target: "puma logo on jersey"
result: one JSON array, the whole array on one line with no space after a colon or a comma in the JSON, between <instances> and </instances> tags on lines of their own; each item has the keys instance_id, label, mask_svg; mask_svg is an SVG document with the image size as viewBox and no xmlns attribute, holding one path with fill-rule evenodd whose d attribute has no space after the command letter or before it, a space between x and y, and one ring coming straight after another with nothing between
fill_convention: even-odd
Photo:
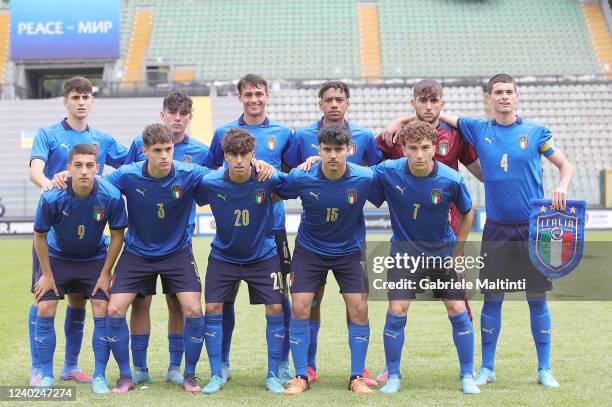
<instances>
[{"instance_id":1,"label":"puma logo on jersey","mask_svg":"<svg viewBox=\"0 0 612 407\"><path fill-rule=\"evenodd\" d=\"M403 188L398 185L396 185L396 189L397 189L401 192L402 196L406 188L405 187Z\"/></svg>"},{"instance_id":2,"label":"puma logo on jersey","mask_svg":"<svg viewBox=\"0 0 612 407\"><path fill-rule=\"evenodd\" d=\"M540 333L543 334L551 334L551 329L546 329L548 330L540 330Z\"/></svg>"},{"instance_id":3,"label":"puma logo on jersey","mask_svg":"<svg viewBox=\"0 0 612 407\"><path fill-rule=\"evenodd\" d=\"M493 334L495 328L488 329L484 328L481 328L482 331L489 334Z\"/></svg>"},{"instance_id":4,"label":"puma logo on jersey","mask_svg":"<svg viewBox=\"0 0 612 407\"><path fill-rule=\"evenodd\" d=\"M75 324L85 325L85 321L78 321L77 320L73 321Z\"/></svg>"},{"instance_id":5,"label":"puma logo on jersey","mask_svg":"<svg viewBox=\"0 0 612 407\"><path fill-rule=\"evenodd\" d=\"M227 194L225 195L217 194L217 197L221 198L224 202L228 202L226 201L227 197Z\"/></svg>"},{"instance_id":6,"label":"puma logo on jersey","mask_svg":"<svg viewBox=\"0 0 612 407\"><path fill-rule=\"evenodd\" d=\"M492 144L492 142L494 139L493 137L489 138L490 137L485 137L484 140L488 142L490 144Z\"/></svg>"},{"instance_id":7,"label":"puma logo on jersey","mask_svg":"<svg viewBox=\"0 0 612 407\"><path fill-rule=\"evenodd\" d=\"M62 210L62 214L66 216L67 217L69 217L69 213L65 212L67 211Z\"/></svg>"},{"instance_id":8,"label":"puma logo on jersey","mask_svg":"<svg viewBox=\"0 0 612 407\"><path fill-rule=\"evenodd\" d=\"M314 196L318 201L319 199L319 195L320 193L309 192L309 196L310 195Z\"/></svg>"},{"instance_id":9,"label":"puma logo on jersey","mask_svg":"<svg viewBox=\"0 0 612 407\"><path fill-rule=\"evenodd\" d=\"M194 337L190 337L190 340L195 343L203 343L204 341L204 336L200 338Z\"/></svg>"},{"instance_id":10,"label":"puma logo on jersey","mask_svg":"<svg viewBox=\"0 0 612 407\"><path fill-rule=\"evenodd\" d=\"M274 337L282 339L286 338L285 337L285 335L275 333L274 336Z\"/></svg>"},{"instance_id":11,"label":"puma logo on jersey","mask_svg":"<svg viewBox=\"0 0 612 407\"><path fill-rule=\"evenodd\" d=\"M467 331L459 332L458 331L458 335L461 336L465 335L470 334L470 330L465 330Z\"/></svg>"},{"instance_id":12,"label":"puma logo on jersey","mask_svg":"<svg viewBox=\"0 0 612 407\"><path fill-rule=\"evenodd\" d=\"M216 333L218 332L205 332L205 336L214 337L212 338L216 337Z\"/></svg>"},{"instance_id":13,"label":"puma logo on jersey","mask_svg":"<svg viewBox=\"0 0 612 407\"><path fill-rule=\"evenodd\" d=\"M105 336L107 337L100 337L99 339L103 341L110 342L108 343L113 343L117 342L117 336L111 337Z\"/></svg>"},{"instance_id":14,"label":"puma logo on jersey","mask_svg":"<svg viewBox=\"0 0 612 407\"><path fill-rule=\"evenodd\" d=\"M394 339L398 339L398 335L396 334L392 334L388 332L384 332L384 336L390 337Z\"/></svg>"},{"instance_id":15,"label":"puma logo on jersey","mask_svg":"<svg viewBox=\"0 0 612 407\"><path fill-rule=\"evenodd\" d=\"M368 337L363 337L355 336L354 339L357 340L364 342L367 342L368 341Z\"/></svg>"},{"instance_id":16,"label":"puma logo on jersey","mask_svg":"<svg viewBox=\"0 0 612 407\"><path fill-rule=\"evenodd\" d=\"M69 149L68 145L61 143L60 146L65 148L66 150L70 150L70 147Z\"/></svg>"},{"instance_id":17,"label":"puma logo on jersey","mask_svg":"<svg viewBox=\"0 0 612 407\"><path fill-rule=\"evenodd\" d=\"M146 189L141 190L137 188L136 187L136 192L141 194L144 198L145 194Z\"/></svg>"},{"instance_id":18,"label":"puma logo on jersey","mask_svg":"<svg viewBox=\"0 0 612 407\"><path fill-rule=\"evenodd\" d=\"M299 340L296 341L289 339L289 343L292 344L299 346L301 341Z\"/></svg>"},{"instance_id":19,"label":"puma logo on jersey","mask_svg":"<svg viewBox=\"0 0 612 407\"><path fill-rule=\"evenodd\" d=\"M314 144L311 144L311 145L314 149L318 151L319 146Z\"/></svg>"}]
</instances>

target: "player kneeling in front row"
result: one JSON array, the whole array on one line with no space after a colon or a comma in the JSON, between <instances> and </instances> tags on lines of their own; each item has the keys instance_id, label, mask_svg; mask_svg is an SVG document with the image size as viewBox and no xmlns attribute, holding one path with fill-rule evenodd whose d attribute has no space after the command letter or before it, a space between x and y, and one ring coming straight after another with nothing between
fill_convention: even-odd
<instances>
[{"instance_id":1,"label":"player kneeling in front row","mask_svg":"<svg viewBox=\"0 0 612 407\"><path fill-rule=\"evenodd\" d=\"M367 298L368 288L366 273L362 261L362 254L365 238L365 226L363 209L373 178L372 169L346 162L351 138L350 131L342 125L330 124L322 127L318 132L319 154L322 160L305 173L296 168L288 175L280 174L284 181L278 192L281 197L288 199L300 197L304 209L297 234L292 266L292 315L289 331L289 340L297 376L290 382L284 394L295 395L309 389L307 370L310 335L310 314L314 295L325 282L328 270L332 270L339 285L347 307L350 320L348 332L351 355L351 371L349 389L359 394L368 394L374 392L362 380L370 333Z\"/></svg>"},{"instance_id":2,"label":"player kneeling in front row","mask_svg":"<svg viewBox=\"0 0 612 407\"><path fill-rule=\"evenodd\" d=\"M42 376L38 387L49 387L55 384L53 372L53 359L56 343L54 320L59 299L63 299L65 294L82 292L85 298L91 298L94 326L92 341L95 364L92 386L94 394L105 394L110 393L104 377L110 350L107 338L107 310L112 268L122 247L124 229L128 226L123 199L118 189L103 179L95 177L100 166L97 162L98 148L96 144L78 144L70 152L68 168L71 177L65 190L55 189L43 193L37 209L34 227L34 245L40 264L36 277L34 292L38 303L35 333L37 349L42 367ZM111 237L109 245L108 238L103 233L108 222Z\"/></svg>"},{"instance_id":3,"label":"player kneeling in front row","mask_svg":"<svg viewBox=\"0 0 612 407\"><path fill-rule=\"evenodd\" d=\"M278 175L258 183L254 166L251 164L254 157L255 139L248 131L241 128L233 128L223 136L222 146L227 167L206 175L195 198L199 205L210 204L216 224L216 233L212 242L205 282L206 326L204 336L211 369L211 379L201 392L212 395L222 389L226 382L222 374L223 303L234 299L236 284L243 280L248 284L250 304L265 304L268 362L266 386L269 391L280 394L285 390L277 376L286 333L282 307L284 297L281 271L273 231L274 219L271 195L277 188L280 182Z\"/></svg>"},{"instance_id":4,"label":"player kneeling in front row","mask_svg":"<svg viewBox=\"0 0 612 407\"><path fill-rule=\"evenodd\" d=\"M416 122L402 127L399 133L406 158L385 162L374 167L375 179L369 198L377 207L387 200L392 224L391 255L406 254L412 256L440 258L435 265L427 262L417 270L408 270L395 267L387 271L387 278L390 283L411 282L411 286L401 289L388 289L389 306L383 336L385 354L389 375L388 382L379 390L384 393L394 393L399 391L401 386L400 362L408 310L411 300L416 299L416 290L421 280L429 277L432 282L447 283L444 289L434 291L434 296L443 299L452 327L453 336L460 364L460 379L462 391L467 394L481 393L473 380L474 336L473 327L465 307L465 291L452 286L461 281L455 272L443 270L441 263L452 255L453 259L460 257L473 220L471 200L463 178L453 169L433 160L436 129L426 122ZM461 213L457 237L453 232L448 222L449 208L453 202ZM405 215L410 210L410 216Z\"/></svg>"}]
</instances>

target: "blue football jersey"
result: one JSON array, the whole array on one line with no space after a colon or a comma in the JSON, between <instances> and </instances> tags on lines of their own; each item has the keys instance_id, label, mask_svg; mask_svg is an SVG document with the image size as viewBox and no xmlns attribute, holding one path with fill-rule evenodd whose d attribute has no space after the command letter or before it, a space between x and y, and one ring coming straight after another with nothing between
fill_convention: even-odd
<instances>
[{"instance_id":1,"label":"blue football jersey","mask_svg":"<svg viewBox=\"0 0 612 407\"><path fill-rule=\"evenodd\" d=\"M255 151L257 159L268 163L278 170L281 169L282 162L287 160L287 153L293 141L293 135L291 129L282 123L272 120L267 117L259 126L251 126L246 123L242 115L239 119L226 124L216 129L210 147L213 162L216 167L224 165L224 154L222 148L222 141L226 132L233 128L239 127L246 130L255 137L256 141ZM285 211L284 202L279 201L273 206L274 216L274 230L281 230L285 229Z\"/></svg>"},{"instance_id":2,"label":"blue football jersey","mask_svg":"<svg viewBox=\"0 0 612 407\"><path fill-rule=\"evenodd\" d=\"M360 126L351 122L345 121L345 125L351 132L351 143L349 146L349 154L347 161L352 163L359 164L374 165L378 163L382 160L382 153L378 148L374 136L370 130ZM317 135L319 130L323 125L323 119L322 119L303 128L298 128L295 133L293 142L288 153L286 161L289 166L294 167L304 162L307 158L318 155L318 139Z\"/></svg>"},{"instance_id":3,"label":"blue football jersey","mask_svg":"<svg viewBox=\"0 0 612 407\"><path fill-rule=\"evenodd\" d=\"M374 175L370 168L347 162L347 168L343 177L337 180L330 180L324 176L321 166L321 162L316 162L308 172L303 172L298 169L294 169L288 174L280 174L282 181L277 193L284 199L301 198L303 210L295 242L312 251L325 256L341 256L362 250L365 238L365 226L363 209Z\"/></svg>"},{"instance_id":4,"label":"blue football jersey","mask_svg":"<svg viewBox=\"0 0 612 407\"><path fill-rule=\"evenodd\" d=\"M182 141L174 144L174 160L181 161L188 163L193 163L210 168L214 168L209 147L204 143L185 135ZM133 140L126 157L124 164L128 164L139 161L146 160L146 157L142 151L144 144L142 136L138 136Z\"/></svg>"},{"instance_id":5,"label":"blue football jersey","mask_svg":"<svg viewBox=\"0 0 612 407\"><path fill-rule=\"evenodd\" d=\"M107 223L111 229L122 229L127 227L128 223L124 202L118 189L104 179L96 177L92 191L88 196L82 199L75 195L71 187L71 180L68 181L68 188L64 190L53 189L42 194L37 209L34 224L34 231L42 233L48 232L47 239L50 256L58 258L76 261L86 261L106 258L109 238L103 233Z\"/></svg>"},{"instance_id":6,"label":"blue football jersey","mask_svg":"<svg viewBox=\"0 0 612 407\"><path fill-rule=\"evenodd\" d=\"M414 176L409 170L407 157L396 160L388 160L372 168L376 176L368 198L374 205L379 206L386 200L389 208L393 234L391 240L396 251L410 251L416 254L447 256L452 254L453 243L456 239L449 222L449 210L452 202L463 215L470 211L472 204L468 190L463 178L459 173L447 166L436 161L433 170L428 176L422 177Z\"/></svg>"},{"instance_id":7,"label":"blue football jersey","mask_svg":"<svg viewBox=\"0 0 612 407\"><path fill-rule=\"evenodd\" d=\"M196 194L196 200L199 205L210 204L216 225L216 232L211 245L211 256L230 263L246 264L264 260L277 256L274 236L272 232L274 223L271 194L276 190L279 184L279 178L277 174L268 180L258 183L256 173L253 168L251 177L246 183L233 183L229 177L229 169L220 169L206 175L202 180L202 186Z\"/></svg>"},{"instance_id":8,"label":"blue football jersey","mask_svg":"<svg viewBox=\"0 0 612 407\"><path fill-rule=\"evenodd\" d=\"M458 126L465 140L472 144L479 156L484 180L487 218L499 221L525 221L529 219L530 209L530 200L536 198L543 198L543 190L541 156L548 156L554 153L551 133L547 128L537 123L517 117L516 121L508 126L499 124L494 120L463 118L458 119Z\"/></svg>"},{"instance_id":9,"label":"blue football jersey","mask_svg":"<svg viewBox=\"0 0 612 407\"><path fill-rule=\"evenodd\" d=\"M54 175L65 170L69 160L69 154L72 148L78 144L97 144L98 148L98 162L100 166L98 174L102 174L105 164L117 168L123 164L128 150L111 136L101 132L88 126L84 131L77 131L71 128L66 119L52 126L39 129L34 140L31 151L30 162L35 158L45 161L44 174L48 179L52 179Z\"/></svg>"},{"instance_id":10,"label":"blue football jersey","mask_svg":"<svg viewBox=\"0 0 612 407\"><path fill-rule=\"evenodd\" d=\"M174 144L174 152L173 159L179 161L201 165L210 168L214 168L209 148L207 145L186 135L181 142ZM142 151L144 144L142 137L138 136L133 140L126 158L125 164L146 160L146 157ZM195 221L196 205L194 200L192 207L192 212L189 221L189 231L192 236L195 229Z\"/></svg>"},{"instance_id":11,"label":"blue football jersey","mask_svg":"<svg viewBox=\"0 0 612 407\"><path fill-rule=\"evenodd\" d=\"M200 186L203 176L213 170L194 164L189 164L174 160L170 174L163 178L155 178L149 175L147 168L148 161L140 161L132 164L122 166L105 177L123 193L127 200L128 218L129 227L125 237L125 250L143 257L152 258L160 258L168 256L190 245L192 233L189 223L196 190Z\"/></svg>"}]
</instances>

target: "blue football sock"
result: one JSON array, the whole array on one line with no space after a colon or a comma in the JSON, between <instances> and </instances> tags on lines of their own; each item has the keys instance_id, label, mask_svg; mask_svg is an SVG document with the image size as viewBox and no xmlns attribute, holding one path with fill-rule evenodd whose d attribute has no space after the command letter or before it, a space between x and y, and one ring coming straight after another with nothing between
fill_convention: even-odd
<instances>
[{"instance_id":1,"label":"blue football sock","mask_svg":"<svg viewBox=\"0 0 612 407\"><path fill-rule=\"evenodd\" d=\"M207 313L205 318L206 324L206 328L204 333L207 353L209 360L211 373L211 377L216 375L221 377L222 351L222 345L224 337L223 318L224 313L213 314Z\"/></svg>"},{"instance_id":2,"label":"blue football sock","mask_svg":"<svg viewBox=\"0 0 612 407\"><path fill-rule=\"evenodd\" d=\"M504 297L503 294L499 295L485 295L481 316L481 331L482 353L482 366L491 370L494 370L494 366L496 347L501 328L501 314Z\"/></svg>"},{"instance_id":3,"label":"blue football sock","mask_svg":"<svg viewBox=\"0 0 612 407\"><path fill-rule=\"evenodd\" d=\"M110 356L110 350L109 343L107 339L107 317L94 317L94 328L92 338L92 346L94 354L94 377L100 375L105 378L106 367Z\"/></svg>"},{"instance_id":4,"label":"blue football sock","mask_svg":"<svg viewBox=\"0 0 612 407\"><path fill-rule=\"evenodd\" d=\"M291 316L291 303L289 297L285 297L282 304L283 310L283 317L285 332L285 338L283 342L283 346L281 356L281 363L288 363L289 359L289 353L290 349L289 342L289 327Z\"/></svg>"},{"instance_id":5,"label":"blue football sock","mask_svg":"<svg viewBox=\"0 0 612 407\"><path fill-rule=\"evenodd\" d=\"M297 319L291 318L289 332L289 339L296 375L307 377L308 357L308 353L310 337L310 319Z\"/></svg>"},{"instance_id":6,"label":"blue football sock","mask_svg":"<svg viewBox=\"0 0 612 407\"><path fill-rule=\"evenodd\" d=\"M363 371L365 367L365 362L369 343L370 329L369 322L365 324L356 324L351 321L348 328L348 338L351 357L351 377L358 375L359 376L363 376Z\"/></svg>"},{"instance_id":7,"label":"blue football sock","mask_svg":"<svg viewBox=\"0 0 612 407\"><path fill-rule=\"evenodd\" d=\"M40 369L41 367L39 360L38 355L35 338L35 332L37 313L37 309L36 305L32 304L29 310L28 319L28 323L29 337L31 356L32 364L32 368Z\"/></svg>"},{"instance_id":8,"label":"blue football sock","mask_svg":"<svg viewBox=\"0 0 612 407\"><path fill-rule=\"evenodd\" d=\"M130 345L132 353L132 359L133 365L141 370L146 372L148 371L147 362L147 350L149 342L149 334L144 334L142 335L131 335L130 340Z\"/></svg>"},{"instance_id":9,"label":"blue football sock","mask_svg":"<svg viewBox=\"0 0 612 407\"><path fill-rule=\"evenodd\" d=\"M53 358L56 345L56 335L54 325L54 317L45 317L37 316L36 320L35 337L38 354L43 376L48 376L53 377Z\"/></svg>"},{"instance_id":10,"label":"blue football sock","mask_svg":"<svg viewBox=\"0 0 612 407\"><path fill-rule=\"evenodd\" d=\"M472 324L467 311L453 315L449 315L449 319L452 325L452 334L454 343L457 351L460 367L460 377L463 377L467 375L471 376L473 373L474 347L474 333Z\"/></svg>"},{"instance_id":11,"label":"blue football sock","mask_svg":"<svg viewBox=\"0 0 612 407\"><path fill-rule=\"evenodd\" d=\"M169 368L180 368L182 361L185 347L184 342L184 334L168 334L168 346L170 358L169 361Z\"/></svg>"},{"instance_id":12,"label":"blue football sock","mask_svg":"<svg viewBox=\"0 0 612 407\"><path fill-rule=\"evenodd\" d=\"M317 371L316 361L316 357L318 345L318 336L321 322L312 320L310 322L310 340L308 352L308 366L312 368L313 370Z\"/></svg>"},{"instance_id":13,"label":"blue football sock","mask_svg":"<svg viewBox=\"0 0 612 407\"><path fill-rule=\"evenodd\" d=\"M67 305L64 329L66 339L65 346L65 354L64 371L70 371L78 369L78 359L82 343L83 337L86 313L85 307L84 309L73 308Z\"/></svg>"},{"instance_id":14,"label":"blue football sock","mask_svg":"<svg viewBox=\"0 0 612 407\"><path fill-rule=\"evenodd\" d=\"M110 348L117 363L119 368L120 376L132 378L131 372L129 353L129 331L126 319L125 317L109 317L107 320L107 337Z\"/></svg>"},{"instance_id":15,"label":"blue football sock","mask_svg":"<svg viewBox=\"0 0 612 407\"><path fill-rule=\"evenodd\" d=\"M538 361L538 369L549 369L550 367L551 330L551 318L546 297L529 297L527 298L530 310L530 315L532 335L535 343Z\"/></svg>"},{"instance_id":16,"label":"blue football sock","mask_svg":"<svg viewBox=\"0 0 612 407\"><path fill-rule=\"evenodd\" d=\"M406 324L407 316L397 316L387 313L385 325L383 331L383 339L386 363L389 375L400 375L400 365L401 355L404 343L405 335L404 331Z\"/></svg>"},{"instance_id":17,"label":"blue football sock","mask_svg":"<svg viewBox=\"0 0 612 407\"><path fill-rule=\"evenodd\" d=\"M197 317L186 317L185 320L184 339L185 355L185 365L184 376L186 377L195 376L195 372L196 366L199 360L204 342L205 330L205 319L203 314Z\"/></svg>"},{"instance_id":18,"label":"blue football sock","mask_svg":"<svg viewBox=\"0 0 612 407\"><path fill-rule=\"evenodd\" d=\"M276 376L278 372L283 345L284 340L287 335L286 334L284 324L284 316L281 314L277 315L266 315L267 324L266 327L266 336L268 352L268 370L267 377Z\"/></svg>"},{"instance_id":19,"label":"blue football sock","mask_svg":"<svg viewBox=\"0 0 612 407\"><path fill-rule=\"evenodd\" d=\"M229 363L230 359L230 353L232 336L235 325L235 320L234 303L226 302L223 305L223 314L222 326L223 330L222 347L222 359L221 359L223 363Z\"/></svg>"}]
</instances>

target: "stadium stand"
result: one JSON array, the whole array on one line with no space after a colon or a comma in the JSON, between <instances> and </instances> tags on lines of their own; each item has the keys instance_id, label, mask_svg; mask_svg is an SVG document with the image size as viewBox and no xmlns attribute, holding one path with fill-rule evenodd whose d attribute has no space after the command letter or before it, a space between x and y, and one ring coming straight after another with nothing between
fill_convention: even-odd
<instances>
[{"instance_id":1,"label":"stadium stand","mask_svg":"<svg viewBox=\"0 0 612 407\"><path fill-rule=\"evenodd\" d=\"M580 2L571 0L515 0L511 2L501 0L481 1L431 1L409 0L378 0L382 45L383 77L412 77L425 75L437 77L486 76L496 72L512 72L515 76L530 75L597 74L601 73L581 8Z\"/></svg>"},{"instance_id":2,"label":"stadium stand","mask_svg":"<svg viewBox=\"0 0 612 407\"><path fill-rule=\"evenodd\" d=\"M185 65L196 65L196 78L200 80L230 80L241 76L247 71L256 71L270 78L292 78L296 79L333 77L356 77L360 76L358 24L355 0L292 2L273 0L265 4L243 0L216 1L212 2L149 0L127 1L126 18L130 17L139 6L150 6L154 13L151 42L147 52L147 60L154 64Z\"/></svg>"}]
</instances>

